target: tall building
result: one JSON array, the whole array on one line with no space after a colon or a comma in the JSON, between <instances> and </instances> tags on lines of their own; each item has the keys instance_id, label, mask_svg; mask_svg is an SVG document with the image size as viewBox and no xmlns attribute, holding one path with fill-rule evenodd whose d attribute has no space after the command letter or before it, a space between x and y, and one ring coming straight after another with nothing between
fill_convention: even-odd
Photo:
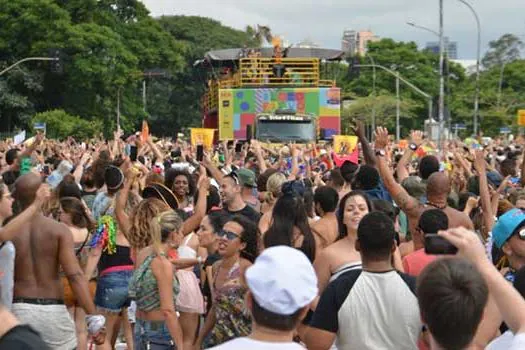
<instances>
[{"instance_id":1,"label":"tall building","mask_svg":"<svg viewBox=\"0 0 525 350\"><path fill-rule=\"evenodd\" d=\"M356 51L357 45L358 35L357 31L348 29L344 30L343 35L341 46L341 50L348 53L355 53Z\"/></svg>"},{"instance_id":2,"label":"tall building","mask_svg":"<svg viewBox=\"0 0 525 350\"><path fill-rule=\"evenodd\" d=\"M367 51L369 41L370 42L379 41L379 37L369 30L367 31L357 31L348 29L343 32L342 44L341 46L342 50L350 54L356 54L365 55Z\"/></svg>"},{"instance_id":3,"label":"tall building","mask_svg":"<svg viewBox=\"0 0 525 350\"><path fill-rule=\"evenodd\" d=\"M445 54L448 54L448 58L451 59L458 59L458 53L457 42L453 41L450 41L448 37L444 37L444 42ZM427 42L426 45L426 49L436 54L439 54L440 44L439 42Z\"/></svg>"}]
</instances>

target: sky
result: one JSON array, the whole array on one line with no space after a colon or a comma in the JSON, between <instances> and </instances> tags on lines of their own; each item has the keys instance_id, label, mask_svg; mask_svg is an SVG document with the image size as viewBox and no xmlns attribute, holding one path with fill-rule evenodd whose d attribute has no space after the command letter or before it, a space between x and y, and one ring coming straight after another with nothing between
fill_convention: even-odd
<instances>
[{"instance_id":1,"label":"sky","mask_svg":"<svg viewBox=\"0 0 525 350\"><path fill-rule=\"evenodd\" d=\"M439 31L439 0L323 0L319 1L305 0L142 0L153 16L170 15L194 15L213 18L228 26L242 30L248 25L269 25L274 35L281 35L289 42L296 43L306 39L311 40L326 48L340 49L343 29L370 30L380 37L388 37L398 41L415 41L423 48L426 42L438 40L434 34L408 26L405 22L411 22ZM521 35L525 42L525 0L468 0L476 10L480 18L482 34L482 55L487 50L489 40L495 40L505 33ZM458 59L475 59L477 32L475 19L470 10L458 0L444 0L444 34L458 45Z\"/></svg>"}]
</instances>

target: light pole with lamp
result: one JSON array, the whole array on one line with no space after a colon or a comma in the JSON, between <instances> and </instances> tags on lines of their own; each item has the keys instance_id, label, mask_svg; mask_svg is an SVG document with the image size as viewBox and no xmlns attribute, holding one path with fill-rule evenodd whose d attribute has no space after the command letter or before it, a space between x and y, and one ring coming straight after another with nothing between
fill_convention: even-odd
<instances>
[{"instance_id":1,"label":"light pole with lamp","mask_svg":"<svg viewBox=\"0 0 525 350\"><path fill-rule=\"evenodd\" d=\"M399 99L399 82L401 81L428 100L428 117L430 121L432 118L432 97L427 93L423 91L403 77L397 72L378 64L371 65L369 64L364 64L362 65L358 64L353 67L358 67L379 68L387 72L396 78L396 92L398 100L396 107L397 108L396 117L396 136L399 141L399 128L400 130L399 121L399 114L400 114L399 110L400 106Z\"/></svg>"},{"instance_id":2,"label":"light pole with lamp","mask_svg":"<svg viewBox=\"0 0 525 350\"><path fill-rule=\"evenodd\" d=\"M479 17L473 6L465 0L457 0L459 1L468 7L474 16L476 21L477 27L477 49L476 72L475 90L474 113L474 134L477 135L478 133L479 104L480 86L480 70L481 48L481 26Z\"/></svg>"},{"instance_id":3,"label":"light pole with lamp","mask_svg":"<svg viewBox=\"0 0 525 350\"><path fill-rule=\"evenodd\" d=\"M442 137L444 114L444 56L444 38L443 34L444 26L444 17L443 0L439 0L439 64L439 73L440 77L439 92L439 96L438 117L439 121L438 132L438 148L441 149L442 147Z\"/></svg>"},{"instance_id":4,"label":"light pole with lamp","mask_svg":"<svg viewBox=\"0 0 525 350\"><path fill-rule=\"evenodd\" d=\"M415 24L417 23L411 22L406 22L406 24L415 28L419 29L424 30L433 34L439 38L440 38L440 33L430 28L423 26ZM449 48L445 49L446 58L447 62L449 59L448 52L449 50L447 49ZM445 72L441 73L440 74L440 82L442 77L442 76L444 73ZM450 116L449 118L449 126L450 124Z\"/></svg>"}]
</instances>

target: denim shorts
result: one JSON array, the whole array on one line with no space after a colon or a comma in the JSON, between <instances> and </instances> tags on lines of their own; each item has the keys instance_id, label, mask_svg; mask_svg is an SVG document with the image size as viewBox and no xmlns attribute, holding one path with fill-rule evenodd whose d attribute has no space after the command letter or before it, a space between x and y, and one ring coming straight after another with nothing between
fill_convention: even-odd
<instances>
[{"instance_id":1,"label":"denim shorts","mask_svg":"<svg viewBox=\"0 0 525 350\"><path fill-rule=\"evenodd\" d=\"M134 350L167 350L176 349L166 324L164 321L148 321L137 319L135 324L134 335Z\"/></svg>"},{"instance_id":2,"label":"denim shorts","mask_svg":"<svg viewBox=\"0 0 525 350\"><path fill-rule=\"evenodd\" d=\"M98 308L108 312L119 313L124 308L129 307L131 301L128 295L129 284L133 271L120 271L116 272L111 272L98 277L95 298L95 304Z\"/></svg>"}]
</instances>

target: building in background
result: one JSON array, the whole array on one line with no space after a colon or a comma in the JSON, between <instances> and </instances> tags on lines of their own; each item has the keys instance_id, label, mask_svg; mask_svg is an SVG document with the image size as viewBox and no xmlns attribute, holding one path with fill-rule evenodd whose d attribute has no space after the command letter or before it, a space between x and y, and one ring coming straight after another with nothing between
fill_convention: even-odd
<instances>
[{"instance_id":1,"label":"building in background","mask_svg":"<svg viewBox=\"0 0 525 350\"><path fill-rule=\"evenodd\" d=\"M458 51L457 42L454 41L450 41L448 37L444 37L444 41L445 53L448 54L448 58L451 59L458 59ZM439 51L440 47L439 42L427 42L426 46L425 48L430 51L436 54L439 54Z\"/></svg>"},{"instance_id":2,"label":"building in background","mask_svg":"<svg viewBox=\"0 0 525 350\"><path fill-rule=\"evenodd\" d=\"M341 46L342 50L346 52L351 55L356 54L365 55L367 51L368 43L371 42L380 41L379 37L375 35L372 31L357 31L349 29L345 29L343 33L342 43Z\"/></svg>"},{"instance_id":3,"label":"building in background","mask_svg":"<svg viewBox=\"0 0 525 350\"><path fill-rule=\"evenodd\" d=\"M320 48L320 44L316 43L310 39L305 39L300 42L294 45L294 47L299 48L304 48L308 49L315 48Z\"/></svg>"},{"instance_id":4,"label":"building in background","mask_svg":"<svg viewBox=\"0 0 525 350\"><path fill-rule=\"evenodd\" d=\"M474 59L461 60L455 59L451 59L451 61L460 65L464 68L467 75L472 75L476 73L476 65L477 61Z\"/></svg>"}]
</instances>

